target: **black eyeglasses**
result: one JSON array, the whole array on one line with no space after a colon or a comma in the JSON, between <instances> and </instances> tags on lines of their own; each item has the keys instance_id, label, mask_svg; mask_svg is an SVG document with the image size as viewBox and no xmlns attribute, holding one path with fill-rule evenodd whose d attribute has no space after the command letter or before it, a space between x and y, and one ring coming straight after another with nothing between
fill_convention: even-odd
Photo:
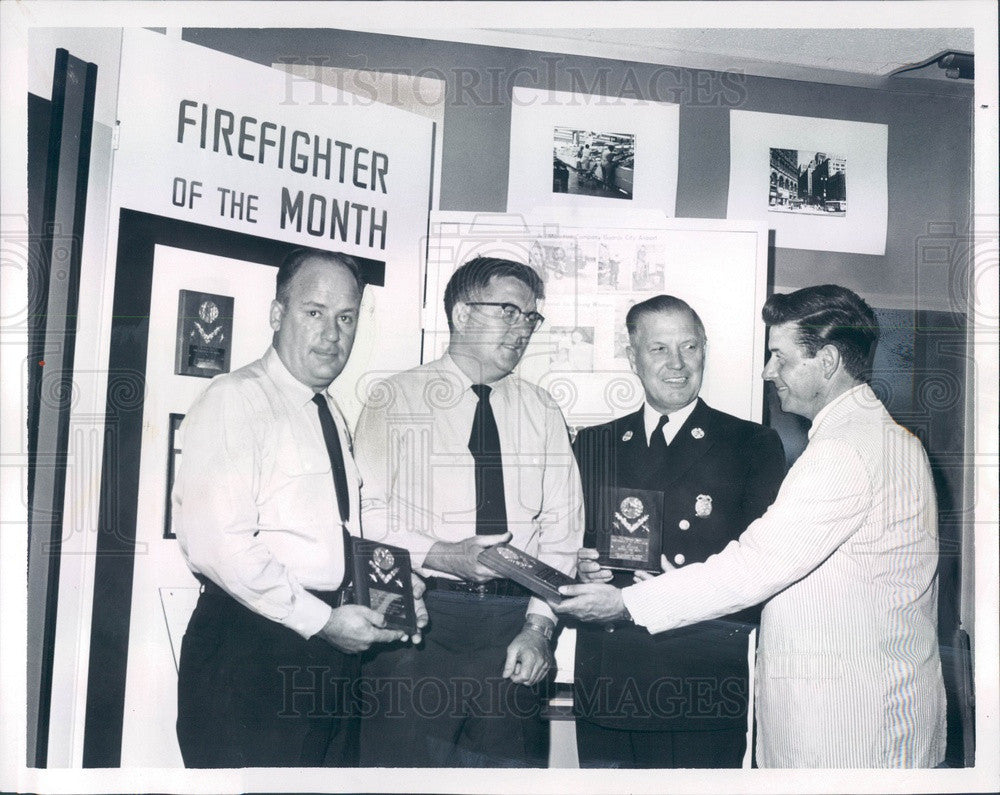
<instances>
[{"instance_id":1,"label":"black eyeglasses","mask_svg":"<svg viewBox=\"0 0 1000 795\"><path fill-rule=\"evenodd\" d=\"M465 301L464 303L470 306L488 306L500 308L500 316L505 323L510 326L515 326L521 321L522 317L527 321L533 331L537 330L544 321L544 317L540 314L534 311L526 313L517 306L510 303Z\"/></svg>"}]
</instances>

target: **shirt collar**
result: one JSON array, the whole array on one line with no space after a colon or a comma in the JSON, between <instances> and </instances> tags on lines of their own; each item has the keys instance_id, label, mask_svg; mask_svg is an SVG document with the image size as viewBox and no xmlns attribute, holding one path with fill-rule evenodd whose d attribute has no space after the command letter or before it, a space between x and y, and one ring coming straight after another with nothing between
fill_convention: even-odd
<instances>
[{"instance_id":1,"label":"shirt collar","mask_svg":"<svg viewBox=\"0 0 1000 795\"><path fill-rule=\"evenodd\" d=\"M457 379L462 391L469 391L473 383L471 379L461 370L453 358L446 352L439 360L440 369L447 374ZM492 383L488 384L492 391L503 390L510 376L508 375Z\"/></svg>"},{"instance_id":2,"label":"shirt collar","mask_svg":"<svg viewBox=\"0 0 1000 795\"><path fill-rule=\"evenodd\" d=\"M862 396L862 393L869 388L867 384L863 383L851 388L835 398L823 407L813 419L811 426L808 432L807 437L811 439L824 420L839 406L850 400L857 402L864 399L867 403L870 399L876 399L873 392L870 398L866 395Z\"/></svg>"},{"instance_id":3,"label":"shirt collar","mask_svg":"<svg viewBox=\"0 0 1000 795\"><path fill-rule=\"evenodd\" d=\"M674 431L674 435L687 420L696 408L699 399L697 398L679 410L667 414L669 421L668 426ZM644 426L647 442L651 437L657 426L661 413L652 407L648 402L644 402L643 411Z\"/></svg>"},{"instance_id":4,"label":"shirt collar","mask_svg":"<svg viewBox=\"0 0 1000 795\"><path fill-rule=\"evenodd\" d=\"M312 388L304 384L292 375L281 360L273 346L267 350L262 360L264 369L267 374L283 394L303 405L311 401L315 393ZM323 394L328 390L322 390Z\"/></svg>"}]
</instances>

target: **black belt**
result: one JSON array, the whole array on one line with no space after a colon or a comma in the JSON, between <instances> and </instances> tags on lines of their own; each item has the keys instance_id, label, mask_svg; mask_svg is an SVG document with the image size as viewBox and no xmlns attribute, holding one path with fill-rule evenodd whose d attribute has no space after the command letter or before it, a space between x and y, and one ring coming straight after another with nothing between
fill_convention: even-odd
<instances>
[{"instance_id":1,"label":"black belt","mask_svg":"<svg viewBox=\"0 0 1000 795\"><path fill-rule=\"evenodd\" d=\"M351 586L347 585L332 591L317 591L306 589L309 593L315 596L328 605L335 608L350 603ZM201 585L201 593L209 597L223 597L233 599L231 595L213 581L203 575L195 575ZM346 594L348 598L344 599Z\"/></svg>"},{"instance_id":2,"label":"black belt","mask_svg":"<svg viewBox=\"0 0 1000 795\"><path fill-rule=\"evenodd\" d=\"M492 596L515 597L532 597L532 592L512 580L501 578L495 579L482 583L475 583L438 577L427 577L426 586L429 591L437 590L474 595L479 597Z\"/></svg>"}]
</instances>

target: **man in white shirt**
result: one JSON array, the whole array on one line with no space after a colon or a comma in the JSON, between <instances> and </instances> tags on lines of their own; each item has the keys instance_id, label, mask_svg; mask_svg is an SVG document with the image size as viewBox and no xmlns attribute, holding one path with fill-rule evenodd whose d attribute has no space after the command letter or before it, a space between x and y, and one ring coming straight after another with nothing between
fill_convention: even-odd
<instances>
[{"instance_id":1,"label":"man in white shirt","mask_svg":"<svg viewBox=\"0 0 1000 795\"><path fill-rule=\"evenodd\" d=\"M184 419L185 450L172 496L174 529L189 566L202 583L202 592L183 641L179 669L177 734L186 767L207 767L355 765L357 761L357 722L353 700L359 666L357 654L374 644L401 640L402 632L386 630L383 615L368 608L344 603L349 535L359 535L359 482L346 425L326 389L344 368L354 343L363 284L356 263L346 255L296 248L278 268L276 294L269 311L274 342L261 359L234 372L215 377Z\"/></svg>"},{"instance_id":2,"label":"man in white shirt","mask_svg":"<svg viewBox=\"0 0 1000 795\"><path fill-rule=\"evenodd\" d=\"M833 285L823 285L769 298L762 312L769 329L770 357L762 375L778 390L782 409L812 419L809 445L788 473L772 507L724 550L704 561L622 589L596 583L563 587L566 598L555 611L587 620L631 620L655 633L725 614L769 599L762 611L757 667L757 759L760 767L932 767L943 761L945 748L945 698L936 632L938 555L935 492L928 461L920 442L894 422L866 383L878 335L878 323L870 307L852 291Z\"/></svg>"},{"instance_id":3,"label":"man in white shirt","mask_svg":"<svg viewBox=\"0 0 1000 795\"><path fill-rule=\"evenodd\" d=\"M363 481L365 535L408 548L414 564L428 579L427 604L433 626L421 648L384 649L364 664L365 683L371 695L362 728L361 759L364 766L478 767L544 765L547 760L547 727L540 719L539 685L552 663L551 640L556 618L546 603L480 563L476 557L486 547L506 541L568 574L572 572L583 532L581 487L565 423L559 408L545 391L512 375L542 317L536 310L544 285L531 267L509 260L479 257L458 268L447 285L444 302L450 328L449 350L442 358L385 380L374 389L358 422L356 454Z\"/></svg>"}]
</instances>

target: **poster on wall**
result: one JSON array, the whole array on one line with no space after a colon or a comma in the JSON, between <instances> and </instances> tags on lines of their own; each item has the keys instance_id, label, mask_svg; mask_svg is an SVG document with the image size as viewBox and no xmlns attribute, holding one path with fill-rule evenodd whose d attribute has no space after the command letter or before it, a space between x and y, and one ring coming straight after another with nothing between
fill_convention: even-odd
<instances>
[{"instance_id":1,"label":"poster on wall","mask_svg":"<svg viewBox=\"0 0 1000 795\"><path fill-rule=\"evenodd\" d=\"M887 125L734 110L730 114L730 176L727 218L759 220L775 231L775 245L779 247L884 255L887 229Z\"/></svg>"},{"instance_id":2,"label":"poster on wall","mask_svg":"<svg viewBox=\"0 0 1000 795\"><path fill-rule=\"evenodd\" d=\"M516 374L549 390L571 425L581 427L608 421L640 406L643 391L630 369L626 351L629 344L625 321L630 306L664 292L686 300L701 316L708 332L709 348L702 393L713 407L750 420L761 421L763 384L759 377L763 365L764 329L758 312L765 298L767 231L759 224L716 220L684 219L609 213L583 218L576 212L552 210L528 215L435 212L431 218L423 349L425 363L443 354L449 335L442 299L447 280L457 267L475 256L505 257L530 264L542 277L545 295L539 310L546 320L532 336Z\"/></svg>"},{"instance_id":3,"label":"poster on wall","mask_svg":"<svg viewBox=\"0 0 1000 795\"><path fill-rule=\"evenodd\" d=\"M514 87L512 97L507 212L526 212L539 207L582 208L619 207L633 209L655 209L673 217L676 197L679 108L676 104L521 87Z\"/></svg>"}]
</instances>

